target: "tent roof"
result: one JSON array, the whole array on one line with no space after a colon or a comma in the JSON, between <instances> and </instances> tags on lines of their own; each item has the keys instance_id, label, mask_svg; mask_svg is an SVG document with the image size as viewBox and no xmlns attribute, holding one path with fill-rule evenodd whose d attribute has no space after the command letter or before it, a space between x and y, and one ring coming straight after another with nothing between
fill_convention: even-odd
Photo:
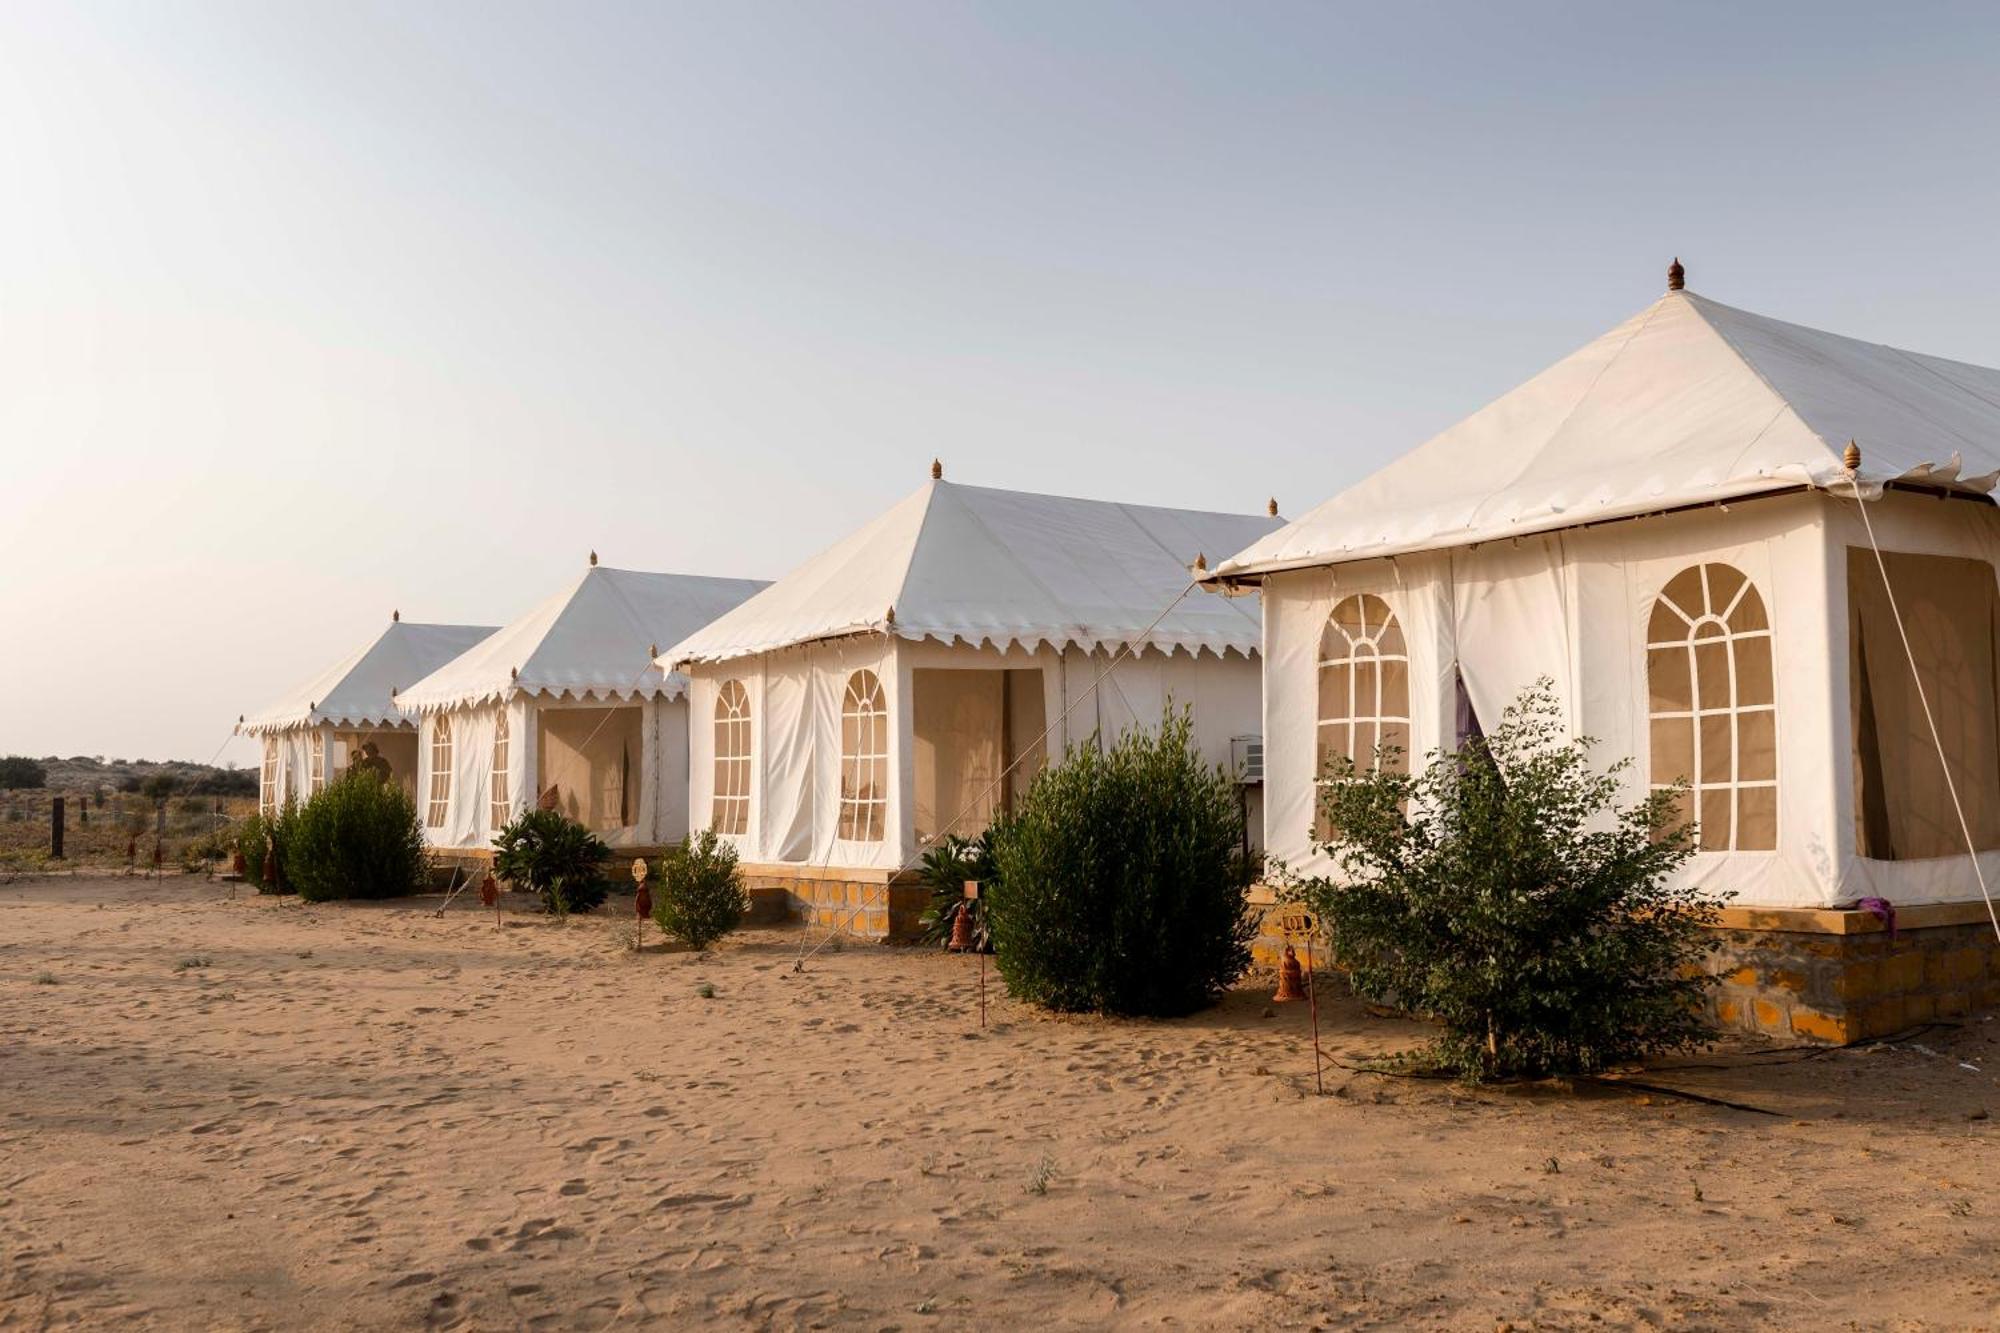
<instances>
[{"instance_id":1,"label":"tent roof","mask_svg":"<svg viewBox=\"0 0 2000 1333\"><path fill-rule=\"evenodd\" d=\"M685 682L664 676L651 664L658 647L686 636L767 586L763 581L623 570L591 565L583 575L478 646L405 690L397 699L404 711L419 713L507 698L511 692L604 699L642 695L676 696Z\"/></svg>"},{"instance_id":2,"label":"tent roof","mask_svg":"<svg viewBox=\"0 0 2000 1333\"><path fill-rule=\"evenodd\" d=\"M1147 633L1147 629L1187 585L1193 561L1240 548L1279 525L1274 518L1170 509L1021 493L934 480L716 622L678 641L660 659L663 665L719 661L864 631L969 643L1119 645L1140 639L1157 647L1252 652L1258 647L1259 619L1256 603L1209 597L1187 597Z\"/></svg>"},{"instance_id":3,"label":"tent roof","mask_svg":"<svg viewBox=\"0 0 2000 1333\"><path fill-rule=\"evenodd\" d=\"M2000 371L1869 343L1734 309L1687 291L1671 291L1634 317L1449 429L1216 567L1216 577L1245 576L1510 537L1783 488L1847 484L1841 456L1851 438L1862 449L1861 491L1874 496L1888 480L1913 480L1990 493L2000 475Z\"/></svg>"},{"instance_id":4,"label":"tent roof","mask_svg":"<svg viewBox=\"0 0 2000 1333\"><path fill-rule=\"evenodd\" d=\"M239 731L251 734L310 725L365 727L397 726L412 721L396 704L393 691L415 683L496 632L493 627L395 622L366 646L282 699L239 723Z\"/></svg>"}]
</instances>

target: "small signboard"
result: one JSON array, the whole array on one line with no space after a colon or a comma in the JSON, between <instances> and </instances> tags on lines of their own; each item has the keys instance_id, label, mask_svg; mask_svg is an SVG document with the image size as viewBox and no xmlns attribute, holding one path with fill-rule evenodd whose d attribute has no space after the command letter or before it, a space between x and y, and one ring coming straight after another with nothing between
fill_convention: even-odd
<instances>
[{"instance_id":1,"label":"small signboard","mask_svg":"<svg viewBox=\"0 0 2000 1333\"><path fill-rule=\"evenodd\" d=\"M1312 913L1303 907L1294 905L1283 908L1277 916L1278 930L1287 944L1310 944L1317 936L1318 922Z\"/></svg>"},{"instance_id":2,"label":"small signboard","mask_svg":"<svg viewBox=\"0 0 2000 1333\"><path fill-rule=\"evenodd\" d=\"M649 872L648 865L644 858L636 858L632 864L631 873L633 880L638 884L642 884L646 881Z\"/></svg>"}]
</instances>

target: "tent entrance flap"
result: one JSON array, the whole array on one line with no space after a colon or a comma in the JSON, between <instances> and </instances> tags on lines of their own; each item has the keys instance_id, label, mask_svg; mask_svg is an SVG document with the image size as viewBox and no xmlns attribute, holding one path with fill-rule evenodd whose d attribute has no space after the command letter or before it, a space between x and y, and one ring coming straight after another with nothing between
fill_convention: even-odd
<instances>
[{"instance_id":1,"label":"tent entrance flap","mask_svg":"<svg viewBox=\"0 0 2000 1333\"><path fill-rule=\"evenodd\" d=\"M645 797L641 789L642 710L638 705L609 708L560 708L541 711L538 753L538 789L542 806L557 810L593 831L604 832L635 826Z\"/></svg>"},{"instance_id":2,"label":"tent entrance flap","mask_svg":"<svg viewBox=\"0 0 2000 1333\"><path fill-rule=\"evenodd\" d=\"M1040 669L920 669L913 670L914 833L924 843L946 832L971 838L984 831L998 811L1012 806L1040 768L1045 754L1046 702ZM998 780L1016 756L1022 759L1003 783Z\"/></svg>"},{"instance_id":3,"label":"tent entrance flap","mask_svg":"<svg viewBox=\"0 0 2000 1333\"><path fill-rule=\"evenodd\" d=\"M1854 741L1854 813L1859 854L1884 861L1963 856L1966 848L1908 659L1914 655L1972 836L1979 850L2000 849L2000 601L1991 564L1977 559L1885 552L1881 557L1908 632L1909 656L1902 648L1882 576L1869 549L1848 548L1851 713Z\"/></svg>"}]
</instances>

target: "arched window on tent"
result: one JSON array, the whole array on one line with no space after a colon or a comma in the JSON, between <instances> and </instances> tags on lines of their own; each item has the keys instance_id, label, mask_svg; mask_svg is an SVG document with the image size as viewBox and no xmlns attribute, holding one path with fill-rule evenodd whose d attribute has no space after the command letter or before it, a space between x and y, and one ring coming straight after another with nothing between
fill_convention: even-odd
<instances>
[{"instance_id":1,"label":"arched window on tent","mask_svg":"<svg viewBox=\"0 0 2000 1333\"><path fill-rule=\"evenodd\" d=\"M1661 791L1682 780L1689 784L1681 814L1699 824L1698 847L1705 851L1767 851L1775 849L1777 824L1775 708L1771 631L1764 601L1745 575L1727 564L1709 563L1684 569L1665 585L1654 605L1648 625L1647 670L1649 692L1651 787Z\"/></svg>"},{"instance_id":2,"label":"arched window on tent","mask_svg":"<svg viewBox=\"0 0 2000 1333\"><path fill-rule=\"evenodd\" d=\"M888 715L881 683L873 671L856 671L847 682L842 711L841 776L839 815L839 838L856 841L880 841L885 837L888 776Z\"/></svg>"},{"instance_id":3,"label":"arched window on tent","mask_svg":"<svg viewBox=\"0 0 2000 1333\"><path fill-rule=\"evenodd\" d=\"M492 754L492 770L489 795L489 828L497 832L506 825L511 816L511 802L509 798L511 771L510 721L507 706L503 703L498 711Z\"/></svg>"},{"instance_id":4,"label":"arched window on tent","mask_svg":"<svg viewBox=\"0 0 2000 1333\"><path fill-rule=\"evenodd\" d=\"M259 791L259 812L267 817L274 815L279 808L278 781L279 749L277 738L267 733L263 739Z\"/></svg>"},{"instance_id":5,"label":"arched window on tent","mask_svg":"<svg viewBox=\"0 0 2000 1333\"><path fill-rule=\"evenodd\" d=\"M433 721L430 751L430 772L427 803L426 824L432 828L442 828L446 823L451 794L453 741L450 715L440 712Z\"/></svg>"},{"instance_id":6,"label":"arched window on tent","mask_svg":"<svg viewBox=\"0 0 2000 1333\"><path fill-rule=\"evenodd\" d=\"M309 745L309 795L315 795L324 789L326 780L325 763L325 737L323 732L316 730L310 734Z\"/></svg>"},{"instance_id":7,"label":"arched window on tent","mask_svg":"<svg viewBox=\"0 0 2000 1333\"><path fill-rule=\"evenodd\" d=\"M1345 758L1363 771L1409 772L1410 734L1409 661L1406 640L1395 615L1384 600L1368 593L1343 598L1333 609L1322 633L1319 657L1318 753L1319 785L1327 784L1329 766ZM1332 833L1323 816L1316 813L1315 826L1323 839Z\"/></svg>"},{"instance_id":8,"label":"arched window on tent","mask_svg":"<svg viewBox=\"0 0 2000 1333\"><path fill-rule=\"evenodd\" d=\"M725 682L717 695L714 718L714 783L711 826L718 835L740 836L747 833L750 795L752 734L750 703L745 686L738 679Z\"/></svg>"}]
</instances>

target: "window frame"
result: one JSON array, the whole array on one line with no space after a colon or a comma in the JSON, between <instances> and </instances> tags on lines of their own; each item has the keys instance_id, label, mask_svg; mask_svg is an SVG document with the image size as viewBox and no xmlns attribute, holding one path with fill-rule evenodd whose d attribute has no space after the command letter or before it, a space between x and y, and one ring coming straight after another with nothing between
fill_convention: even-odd
<instances>
[{"instance_id":1,"label":"window frame","mask_svg":"<svg viewBox=\"0 0 2000 1333\"><path fill-rule=\"evenodd\" d=\"M840 775L836 836L844 842L880 843L887 838L890 737L890 714L880 677L873 669L863 668L850 673L844 689L841 714ZM864 797L863 767L875 793ZM860 748L863 727L867 732L867 749Z\"/></svg>"},{"instance_id":2,"label":"window frame","mask_svg":"<svg viewBox=\"0 0 2000 1333\"><path fill-rule=\"evenodd\" d=\"M513 755L509 709L504 705L497 710L489 785L488 804L489 830L496 832L505 827L512 815L512 804L509 793Z\"/></svg>"},{"instance_id":3,"label":"window frame","mask_svg":"<svg viewBox=\"0 0 2000 1333\"><path fill-rule=\"evenodd\" d=\"M740 837L748 834L755 737L752 706L747 687L741 679L729 678L718 689L712 718L711 813L710 828L720 836Z\"/></svg>"},{"instance_id":4,"label":"window frame","mask_svg":"<svg viewBox=\"0 0 2000 1333\"><path fill-rule=\"evenodd\" d=\"M443 829L448 821L453 771L454 737L449 713L441 712L433 716L428 750L430 765L427 792L425 826L431 829Z\"/></svg>"},{"instance_id":5,"label":"window frame","mask_svg":"<svg viewBox=\"0 0 2000 1333\"><path fill-rule=\"evenodd\" d=\"M1768 601L1750 572L1726 559L1703 558L1676 568L1646 603L1642 655L1648 793L1671 792L1675 781L1662 778L1659 737L1661 723L1685 723L1689 768L1685 815L1696 827L1695 846L1698 854L1772 856L1777 854L1783 834L1782 767L1776 681L1776 637ZM1769 717L1770 777L1743 778L1745 750L1744 718L1755 714ZM1745 791L1770 790L1770 846L1740 846ZM1660 654L1685 652L1687 708L1658 707ZM1743 703L1739 685L1740 644L1760 644L1765 654L1762 673L1769 695L1765 702ZM1705 729L1714 719L1727 719L1729 754L1727 779L1704 778ZM1725 844L1711 845L1702 809L1709 793L1727 794L1730 830ZM1709 693L1703 684L1704 649L1721 658L1725 705L1705 706ZM1696 574L1702 604L1695 613L1669 592L1691 574ZM1655 625L1663 608L1679 619L1686 632L1679 638L1659 638ZM1731 575L1740 582L1718 610L1713 570ZM1732 622L1742 611L1753 608L1762 624L1745 629Z\"/></svg>"},{"instance_id":6,"label":"window frame","mask_svg":"<svg viewBox=\"0 0 2000 1333\"><path fill-rule=\"evenodd\" d=\"M260 814L268 818L279 810L278 797L279 742L274 734L266 733L263 738L263 747L260 760L259 803Z\"/></svg>"},{"instance_id":7,"label":"window frame","mask_svg":"<svg viewBox=\"0 0 2000 1333\"><path fill-rule=\"evenodd\" d=\"M1406 774L1410 771L1414 724L1411 707L1409 642L1398 615L1387 599L1374 592L1357 592L1337 599L1322 622L1315 662L1315 793L1314 828L1322 840L1332 834L1320 809L1320 795L1337 780L1327 775L1327 762L1332 753L1326 740L1329 730L1345 728L1345 744L1338 749L1362 772L1381 771L1379 747L1389 726L1401 727L1401 751L1387 771ZM1333 670L1345 671L1347 713L1336 718L1324 713L1327 674ZM1386 709L1384 662L1401 665L1401 713ZM1358 712L1357 666L1365 662L1374 665L1372 712ZM1355 738L1365 726L1375 738L1364 755L1356 753ZM1330 654L1331 638L1338 633L1346 652L1341 657ZM1371 625L1369 612L1379 607L1379 622ZM1397 651L1382 650L1392 634ZM1343 612L1355 608L1351 616L1343 619Z\"/></svg>"},{"instance_id":8,"label":"window frame","mask_svg":"<svg viewBox=\"0 0 2000 1333\"><path fill-rule=\"evenodd\" d=\"M315 728L309 736L308 796L316 795L326 787L326 752L325 733Z\"/></svg>"}]
</instances>

